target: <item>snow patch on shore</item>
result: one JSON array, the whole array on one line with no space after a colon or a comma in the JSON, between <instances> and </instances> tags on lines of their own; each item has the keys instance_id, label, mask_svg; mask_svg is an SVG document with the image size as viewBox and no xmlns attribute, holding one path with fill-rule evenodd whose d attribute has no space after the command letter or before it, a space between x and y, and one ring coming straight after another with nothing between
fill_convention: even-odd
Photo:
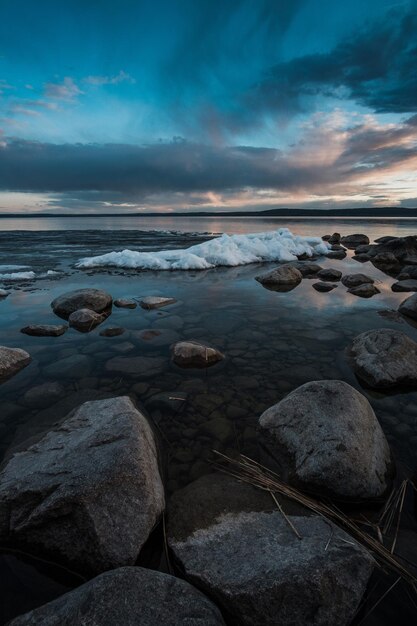
<instances>
[{"instance_id":1,"label":"snow patch on shore","mask_svg":"<svg viewBox=\"0 0 417 626\"><path fill-rule=\"evenodd\" d=\"M274 231L241 235L230 235L224 234L219 237L185 249L169 250L163 250L155 252L140 252L127 249L119 252L114 251L103 255L83 258L75 265L79 268L84 269L100 267L113 267L129 269L170 270L201 270L213 268L219 266L237 266L263 262L288 262L296 260L298 256L305 254L309 257L315 256L326 255L331 246L319 237L306 237L294 235L285 227Z\"/></svg>"},{"instance_id":2,"label":"snow patch on shore","mask_svg":"<svg viewBox=\"0 0 417 626\"><path fill-rule=\"evenodd\" d=\"M0 280L10 281L31 280L35 278L35 274L32 270L27 272L18 272L4 273L0 273Z\"/></svg>"}]
</instances>

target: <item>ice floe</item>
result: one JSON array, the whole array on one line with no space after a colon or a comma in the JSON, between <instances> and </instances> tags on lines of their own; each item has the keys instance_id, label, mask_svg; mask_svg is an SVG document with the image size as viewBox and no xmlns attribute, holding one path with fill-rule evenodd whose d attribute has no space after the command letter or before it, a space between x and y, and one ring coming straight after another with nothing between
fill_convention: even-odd
<instances>
[{"instance_id":1,"label":"ice floe","mask_svg":"<svg viewBox=\"0 0 417 626\"><path fill-rule=\"evenodd\" d=\"M122 251L115 251L102 255L83 258L77 263L77 267L83 269L105 267L111 267L131 269L174 270L201 270L221 266L237 266L263 262L287 262L295 260L304 253L308 257L326 255L331 246L318 237L307 237L295 235L284 227L275 231L238 235L224 235L185 249L167 250L152 252L140 252L127 249Z\"/></svg>"}]
</instances>

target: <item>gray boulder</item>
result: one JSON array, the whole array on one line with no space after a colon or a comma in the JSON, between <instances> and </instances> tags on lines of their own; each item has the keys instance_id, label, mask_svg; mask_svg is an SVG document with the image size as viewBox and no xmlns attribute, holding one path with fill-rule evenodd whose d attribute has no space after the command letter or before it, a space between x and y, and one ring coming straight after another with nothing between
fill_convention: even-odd
<instances>
[{"instance_id":1,"label":"gray boulder","mask_svg":"<svg viewBox=\"0 0 417 626\"><path fill-rule=\"evenodd\" d=\"M392 284L391 289L395 292L406 292L417 291L417 279L408 279L404 280L401 280Z\"/></svg>"},{"instance_id":2,"label":"gray boulder","mask_svg":"<svg viewBox=\"0 0 417 626\"><path fill-rule=\"evenodd\" d=\"M95 327L102 323L106 318L107 316L96 313L90 309L85 308L77 310L71 313L68 319L70 326L74 328L80 332L88 332L92 331Z\"/></svg>"},{"instance_id":3,"label":"gray boulder","mask_svg":"<svg viewBox=\"0 0 417 626\"><path fill-rule=\"evenodd\" d=\"M149 296L144 298L140 302L140 306L145 309L154 309L162 307L176 303L176 299L169 297L165 297Z\"/></svg>"},{"instance_id":4,"label":"gray boulder","mask_svg":"<svg viewBox=\"0 0 417 626\"><path fill-rule=\"evenodd\" d=\"M194 341L182 341L173 345L172 350L172 358L173 362L181 367L200 368L204 368L209 367L224 359L224 355L219 350Z\"/></svg>"},{"instance_id":5,"label":"gray boulder","mask_svg":"<svg viewBox=\"0 0 417 626\"><path fill-rule=\"evenodd\" d=\"M366 283L353 287L352 287L347 290L350 293L356 296L364 298L369 298L379 293L380 293L379 289L374 285L370 283Z\"/></svg>"},{"instance_id":6,"label":"gray boulder","mask_svg":"<svg viewBox=\"0 0 417 626\"><path fill-rule=\"evenodd\" d=\"M121 299L116 299L113 304L117 307L120 308L125 308L134 309L137 307L137 303L135 300L123 298L119 298Z\"/></svg>"},{"instance_id":7,"label":"gray boulder","mask_svg":"<svg viewBox=\"0 0 417 626\"><path fill-rule=\"evenodd\" d=\"M333 283L323 282L324 281L320 281L312 284L313 287L316 291L321 292L327 292L331 291L336 288L337 288L337 285Z\"/></svg>"},{"instance_id":8,"label":"gray boulder","mask_svg":"<svg viewBox=\"0 0 417 626\"><path fill-rule=\"evenodd\" d=\"M371 387L378 388L387 388L402 385L410 385L415 386L417 382L417 344L401 331L390 329L375 329L360 334L354 339L351 349L351 354L354 371L358 377Z\"/></svg>"},{"instance_id":9,"label":"gray boulder","mask_svg":"<svg viewBox=\"0 0 417 626\"><path fill-rule=\"evenodd\" d=\"M347 247L353 249L361 245L366 245L370 243L369 239L366 235L362 234L350 234L352 235L345 236L341 238L341 243Z\"/></svg>"},{"instance_id":10,"label":"gray boulder","mask_svg":"<svg viewBox=\"0 0 417 626\"><path fill-rule=\"evenodd\" d=\"M402 314L414 320L417 320L417 293L409 297L401 303L398 310Z\"/></svg>"},{"instance_id":11,"label":"gray boulder","mask_svg":"<svg viewBox=\"0 0 417 626\"><path fill-rule=\"evenodd\" d=\"M25 351L19 348L13 348L0 346L0 383L15 375L29 364L31 360L31 356Z\"/></svg>"},{"instance_id":12,"label":"gray boulder","mask_svg":"<svg viewBox=\"0 0 417 626\"><path fill-rule=\"evenodd\" d=\"M317 516L312 516L303 508L298 515L285 505L287 517L302 536L300 540L267 495L253 488L255 493L246 493L246 486L230 479L222 486L209 490L210 478L205 476L174 495L169 508L167 537L169 545L186 579L197 586L217 603L230 623L251 626L300 626L311 623L312 614L316 626L335 624L342 626L349 624L363 595L373 567L371 557L349 537L330 523Z\"/></svg>"},{"instance_id":13,"label":"gray boulder","mask_svg":"<svg viewBox=\"0 0 417 626\"><path fill-rule=\"evenodd\" d=\"M260 442L269 460L279 467L279 474L288 482L303 489L339 499L368 500L382 497L389 487L392 470L390 450L381 428L367 399L347 383L335 380L309 382L296 389L277 404L266 410L259 419Z\"/></svg>"},{"instance_id":14,"label":"gray boulder","mask_svg":"<svg viewBox=\"0 0 417 626\"><path fill-rule=\"evenodd\" d=\"M355 287L359 286L363 284L374 284L374 279L364 274L360 273L354 274L348 274L342 277L341 281L343 285L348 288Z\"/></svg>"},{"instance_id":15,"label":"gray boulder","mask_svg":"<svg viewBox=\"0 0 417 626\"><path fill-rule=\"evenodd\" d=\"M141 549L164 509L164 490L159 473L156 443L151 429L146 419L135 407L128 397L117 397L109 399L87 402L54 427L36 443L11 458L0 474L0 541L4 544L25 547L68 565L76 570L96 574L112 568L134 564Z\"/></svg>"},{"instance_id":16,"label":"gray boulder","mask_svg":"<svg viewBox=\"0 0 417 626\"><path fill-rule=\"evenodd\" d=\"M299 269L293 265L289 264L285 264L265 274L255 277L255 279L263 285L272 286L296 286L302 281L303 275Z\"/></svg>"},{"instance_id":17,"label":"gray boulder","mask_svg":"<svg viewBox=\"0 0 417 626\"><path fill-rule=\"evenodd\" d=\"M30 325L25 327L20 330L21 333L26 334L32 336L60 336L64 334L67 330L69 326L62 324L64 325Z\"/></svg>"},{"instance_id":18,"label":"gray boulder","mask_svg":"<svg viewBox=\"0 0 417 626\"><path fill-rule=\"evenodd\" d=\"M342 276L342 272L338 270L331 268L326 268L321 270L317 273L317 277L321 279L323 281L334 281L336 282L340 280Z\"/></svg>"},{"instance_id":19,"label":"gray boulder","mask_svg":"<svg viewBox=\"0 0 417 626\"><path fill-rule=\"evenodd\" d=\"M72 313L81 309L89 309L97 313L107 312L111 309L112 301L112 296L102 290L86 288L68 292L59 296L52 301L51 306L55 314L64 319L68 319Z\"/></svg>"},{"instance_id":20,"label":"gray boulder","mask_svg":"<svg viewBox=\"0 0 417 626\"><path fill-rule=\"evenodd\" d=\"M123 567L102 574L55 600L30 612L16 618L8 626L103 626L175 626L179 624L201 626L222 626L224 622L218 608L201 593L184 580L160 572L138 567Z\"/></svg>"}]
</instances>

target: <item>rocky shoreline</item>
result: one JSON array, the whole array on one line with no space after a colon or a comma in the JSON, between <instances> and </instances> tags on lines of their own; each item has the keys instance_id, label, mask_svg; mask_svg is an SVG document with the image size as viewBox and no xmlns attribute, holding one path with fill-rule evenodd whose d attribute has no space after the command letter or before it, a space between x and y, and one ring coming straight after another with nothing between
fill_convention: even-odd
<instances>
[{"instance_id":1,"label":"rocky shoreline","mask_svg":"<svg viewBox=\"0 0 417 626\"><path fill-rule=\"evenodd\" d=\"M369 553L346 533L300 505L280 499L278 508L269 494L230 477L211 472L207 464L180 489L167 484L164 451L157 416L182 411L188 392L162 393L151 396L146 408L154 408L152 420L130 397L107 392L105 396L84 401L80 390L65 418L52 425L45 434L26 441L4 461L0 474L0 542L52 560L87 576L91 580L55 600L13 620L10 624L218 624L269 625L278 624L350 625L362 601L375 564ZM257 415L257 429L250 435L265 465L275 470L290 485L338 503L352 502L364 508L387 501L395 475L393 456L377 416L365 396L344 381L315 379L290 390L282 399ZM184 335L173 314L170 327L156 325L136 333L138 342L154 341L163 348L164 356L130 356L119 343L119 353L106 361L105 371L133 379L140 374L137 390L164 372L167 361L175 368L194 371L222 367L232 354L220 346ZM381 393L399 389L417 389L417 343L400 330L378 328L360 334L344 346L346 363L364 385ZM86 334L99 327L101 337L118 337L125 328L106 325L114 307L133 311L138 303L143 310L159 310L177 303L174 297L115 298L100 289L82 289L62 294L51 303L52 310L69 325L32 324L21 329L23 335L58 338L71 329ZM341 236L336 233L322 238L332 246L329 258L342 258L348 248L359 263L369 262L397 280L392 291L417 291L417 237L388 238L371 245L366 235ZM372 278L362 273L344 274L336 268L323 268L313 259L299 259L256 277L260 284L275 291L290 291L309 278L315 291L327 293L342 285L351 295L368 298L380 293ZM136 565L144 547L160 523L165 527L165 546L172 562L171 574ZM91 378L88 354L71 353L41 370L63 381L75 371ZM30 353L18 348L0 347L0 381L17 376L31 361ZM58 380L35 386L24 395L25 406L50 407L49 398L60 399L63 389ZM231 438L229 421L219 411L201 427L224 444ZM405 299L398 308L398 316L412 324L417 318L417 293ZM189 450L184 446L181 461L187 461ZM164 540L160 538L159 551L164 552ZM166 492L174 492L166 503Z\"/></svg>"}]
</instances>

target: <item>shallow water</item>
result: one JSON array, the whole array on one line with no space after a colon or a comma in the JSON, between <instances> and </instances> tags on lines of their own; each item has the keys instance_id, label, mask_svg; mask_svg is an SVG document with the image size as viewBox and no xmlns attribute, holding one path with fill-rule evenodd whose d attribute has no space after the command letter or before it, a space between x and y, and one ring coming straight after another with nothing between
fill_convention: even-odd
<instances>
[{"instance_id":1,"label":"shallow water","mask_svg":"<svg viewBox=\"0 0 417 626\"><path fill-rule=\"evenodd\" d=\"M380 310L395 309L408 294L391 292L392 279L369 264L360 264L348 257L342 261L320 258L320 266L338 268L344 273L364 272L375 278L381 293L368 300L351 296L341 284L330 293L317 293L308 278L291 292L279 293L263 288L253 277L277 264L253 265L197 271L79 271L73 265L81 257L125 248L147 250L187 247L211 237L196 234L198 227L193 220L188 234L122 231L42 232L0 232L0 264L28 265L41 277L48 269L62 272L39 280L0 284L13 289L10 296L0 302L0 345L25 348L34 358L27 368L0 387L0 418L1 457L20 447L26 439L41 434L81 402L109 395L132 394L153 420L162 445L165 468L165 482L169 493L209 471L213 448L230 455L237 450L256 458L258 454L255 429L260 413L307 380L342 379L359 389L370 400L403 473L414 475L417 464L417 392L381 393L362 388L349 366L346 350L355 336L366 330L382 327L400 329L417 341L417 327L405 321L380 316ZM29 323L60 323L49 304L60 293L82 287L104 288L116 297L173 296L177 304L155 311L114 309L110 318L88 335L71 330L57 338L28 337L18 331ZM302 235L324 234L336 230L345 234L364 231L373 239L386 234L416 234L417 222L368 221L325 222L318 220L286 224L279 223ZM44 602L38 589L48 589L50 598L62 592L61 587L42 583L32 569L28 571L13 557L2 559L19 611ZM169 344L187 337L212 344L226 354L225 361L206 370L181 369L170 362ZM66 389L58 402L40 409L29 408L24 397L27 390L46 381L57 381ZM115 356L152 358L136 376L110 372L105 365ZM234 232L253 232L269 229L265 221L243 220L235 223ZM103 327L117 325L127 329L122 336L111 338L98 336ZM148 328L162 333L152 338L140 336ZM221 231L221 224L204 225L207 232ZM411 514L404 520L405 528L415 528ZM16 610L16 602L3 614L3 621ZM364 624L393 622L373 622L376 612ZM278 228L274 219L269 227Z\"/></svg>"}]
</instances>

